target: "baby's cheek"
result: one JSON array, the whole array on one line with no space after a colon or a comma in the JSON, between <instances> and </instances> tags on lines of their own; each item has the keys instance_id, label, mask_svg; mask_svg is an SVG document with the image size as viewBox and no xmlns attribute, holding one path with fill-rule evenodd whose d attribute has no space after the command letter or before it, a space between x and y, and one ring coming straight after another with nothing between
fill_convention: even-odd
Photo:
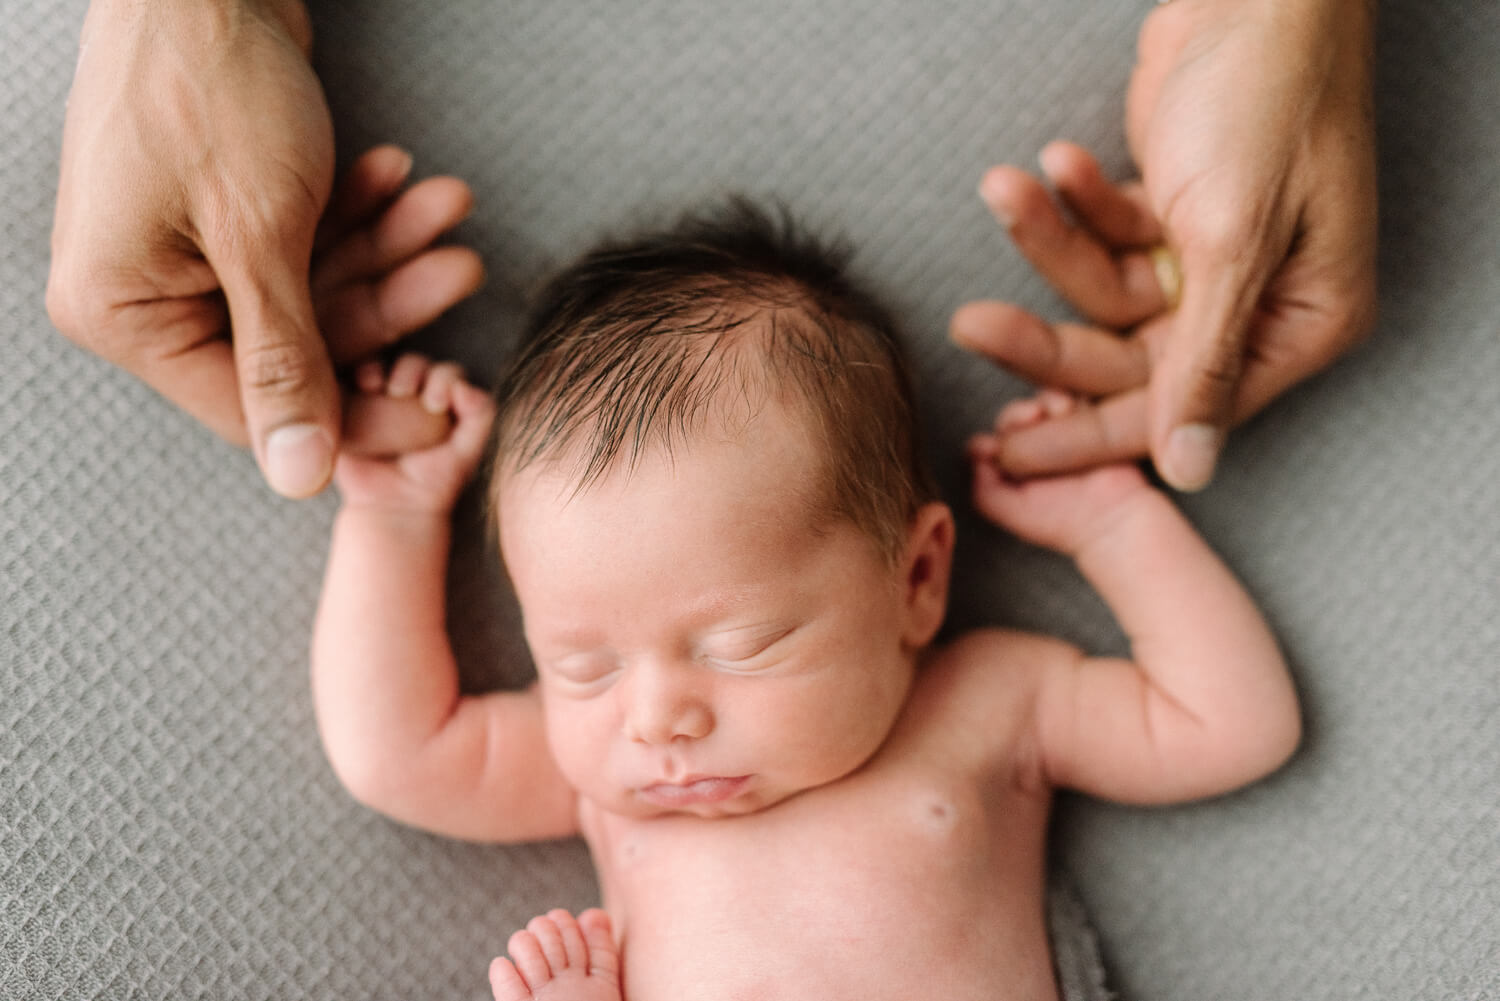
<instances>
[{"instance_id":1,"label":"baby's cheek","mask_svg":"<svg viewBox=\"0 0 1500 1001\"><path fill-rule=\"evenodd\" d=\"M603 768L598 742L592 733L588 714L577 704L565 699L547 699L543 697L547 740L554 761L573 787L581 789L591 776L596 777Z\"/></svg>"}]
</instances>

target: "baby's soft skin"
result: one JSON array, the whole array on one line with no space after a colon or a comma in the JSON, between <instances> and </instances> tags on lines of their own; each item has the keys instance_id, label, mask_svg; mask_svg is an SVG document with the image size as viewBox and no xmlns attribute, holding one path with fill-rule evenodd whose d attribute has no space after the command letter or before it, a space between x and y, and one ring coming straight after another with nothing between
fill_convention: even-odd
<instances>
[{"instance_id":1,"label":"baby's soft skin","mask_svg":"<svg viewBox=\"0 0 1500 1001\"><path fill-rule=\"evenodd\" d=\"M444 444L382 460L341 457L337 477L343 492L313 650L318 721L333 765L355 797L397 819L456 836L505 842L582 833L590 846L623 958L623 993L633 1001L804 998L1053 998L1056 994L1043 918L1044 839L1053 788L1064 786L1120 801L1157 804L1217 794L1265 775L1292 753L1300 732L1294 692L1273 638L1248 596L1169 502L1128 465L1018 485L1001 477L993 460L998 436L1072 406L1057 393L1011 406L970 448L977 509L1021 537L1068 554L1111 606L1132 642L1134 659L1092 658L1057 639L992 628L931 647L945 609L954 524L945 505L928 503L911 520L904 549L893 562L852 523L814 518L803 489L819 472L814 440L782 406L768 402L734 434L707 434L577 490L563 465L545 464L500 475L500 540L539 675L532 689L462 697L443 620L449 510L478 461L492 413L484 395L442 367L425 369L420 396L445 399L455 422ZM612 997L563 991L564 977L535 984L499 965L502 999ZM602 986L588 966L579 989Z\"/></svg>"}]
</instances>

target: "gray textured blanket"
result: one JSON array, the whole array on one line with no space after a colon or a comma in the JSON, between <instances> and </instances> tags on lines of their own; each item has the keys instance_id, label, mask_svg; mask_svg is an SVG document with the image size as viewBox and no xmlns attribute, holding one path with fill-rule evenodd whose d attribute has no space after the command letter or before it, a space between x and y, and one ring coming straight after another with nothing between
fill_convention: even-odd
<instances>
[{"instance_id":1,"label":"gray textured blanket","mask_svg":"<svg viewBox=\"0 0 1500 1001\"><path fill-rule=\"evenodd\" d=\"M484 967L517 923L547 905L585 906L595 898L585 851L573 842L504 849L452 843L400 828L355 806L341 791L318 749L306 676L306 647L333 501L281 502L263 489L253 465L132 380L54 335L42 307L62 112L84 5L78 0L0 0L0 819L0 995L9 998L485 998ZM1216 485L1184 506L1250 585L1279 629L1306 701L1309 739L1289 769L1244 793L1201 805L1143 811L1067 799L1056 818L1056 854L1095 919L1115 989L1138 999L1500 998L1500 167L1500 7L1491 2L1392 0L1381 5L1378 87L1382 193L1381 322L1372 341L1237 434ZM909 329L944 487L962 505L960 441L1022 387L945 343L946 315L964 299L995 294L1050 312L1059 307L991 223L973 191L982 168L1003 160L1025 163L1056 135L1083 141L1126 170L1118 108L1145 2L702 2L314 0L323 73L344 155L390 138L415 151L419 172L453 172L473 182L481 202L462 234L487 257L489 286L423 337L424 347L490 372L513 339L527 288L605 228L729 189L772 195L859 245L858 269L887 291ZM1096 649L1120 644L1106 613L1069 567L964 519L954 623L1002 622L1061 633ZM501 583L472 523L460 537L452 619L471 684L521 680L528 670Z\"/></svg>"}]
</instances>

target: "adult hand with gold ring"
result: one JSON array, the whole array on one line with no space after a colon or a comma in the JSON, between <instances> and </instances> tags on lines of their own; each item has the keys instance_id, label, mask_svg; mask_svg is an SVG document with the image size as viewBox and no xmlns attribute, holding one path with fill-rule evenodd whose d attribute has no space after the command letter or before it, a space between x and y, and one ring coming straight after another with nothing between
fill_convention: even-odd
<instances>
[{"instance_id":1,"label":"adult hand with gold ring","mask_svg":"<svg viewBox=\"0 0 1500 1001\"><path fill-rule=\"evenodd\" d=\"M1299 380L1326 366L1368 332L1374 313L1375 183L1370 61L1373 12L1369 0L1174 0L1151 11L1140 34L1138 60L1126 101L1126 130L1142 181L1112 185L1087 151L1067 143L1052 143L1041 154L1044 172L1077 222L1069 224L1037 178L1010 166L989 171L980 191L1026 257L1095 325L1048 324L1014 307L992 302L968 303L952 319L953 337L1028 379L1091 396L1095 402L1069 416L1008 435L997 459L1012 476L1038 475L1150 454L1164 479L1183 490L1208 484L1225 434ZM1163 243L1180 266L1180 303L1170 310L1156 275Z\"/></svg>"}]
</instances>

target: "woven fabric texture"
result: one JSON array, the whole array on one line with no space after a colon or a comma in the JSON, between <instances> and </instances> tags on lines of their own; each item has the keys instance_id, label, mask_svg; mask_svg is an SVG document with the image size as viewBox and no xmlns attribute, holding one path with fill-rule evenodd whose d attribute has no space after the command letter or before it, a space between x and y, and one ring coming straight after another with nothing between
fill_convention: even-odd
<instances>
[{"instance_id":1,"label":"woven fabric texture","mask_svg":"<svg viewBox=\"0 0 1500 1001\"><path fill-rule=\"evenodd\" d=\"M80 0L0 0L0 837L0 996L17 1000L485 998L484 967L519 921L548 906L586 907L596 897L586 851L576 842L501 848L454 843L401 828L353 805L326 767L314 729L305 655L334 499L291 504L266 492L253 465L126 375L63 341L42 308L62 118L84 6ZM1377 87L1382 192L1381 317L1373 339L1235 435L1213 488L1182 505L1258 596L1282 638L1307 706L1307 745L1284 772L1242 793L1203 804L1147 811L1066 798L1056 816L1056 855L1094 919L1114 989L1135 999L1500 998L1500 275L1500 5L1459 0L1382 2ZM312 0L341 159L382 140L413 150L419 173L454 173L472 182L480 203L461 235L486 257L489 284L418 341L485 376L513 342L528 289L602 232L731 190L772 197L857 245L856 270L886 292L909 332L941 483L965 509L960 443L1024 387L946 342L947 315L968 298L999 296L1056 316L1062 307L1009 246L973 192L984 167L1027 162L1059 135L1092 145L1116 175L1129 171L1118 119L1136 31L1149 2L1010 2L577 0ZM1120 634L1071 568L962 515L953 624L1003 623L1058 633L1094 649L1118 649ZM467 506L451 586L454 628L468 684L517 683L529 672L508 598Z\"/></svg>"}]
</instances>

